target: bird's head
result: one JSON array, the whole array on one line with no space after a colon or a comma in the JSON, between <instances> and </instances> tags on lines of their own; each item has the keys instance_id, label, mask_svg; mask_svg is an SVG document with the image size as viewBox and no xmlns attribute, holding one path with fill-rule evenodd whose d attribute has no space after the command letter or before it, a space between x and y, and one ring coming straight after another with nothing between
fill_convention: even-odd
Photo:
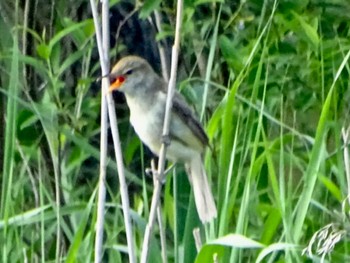
<instances>
[{"instance_id":1,"label":"bird's head","mask_svg":"<svg viewBox=\"0 0 350 263\"><path fill-rule=\"evenodd\" d=\"M118 90L125 93L126 95L130 95L132 96L137 93L142 93L146 91L154 86L154 80L158 78L157 74L153 70L152 68L146 60L140 57L134 56L127 56L118 61L116 65L113 67L111 72L109 76L110 80L110 86L109 91L111 92L115 90Z\"/></svg>"}]
</instances>

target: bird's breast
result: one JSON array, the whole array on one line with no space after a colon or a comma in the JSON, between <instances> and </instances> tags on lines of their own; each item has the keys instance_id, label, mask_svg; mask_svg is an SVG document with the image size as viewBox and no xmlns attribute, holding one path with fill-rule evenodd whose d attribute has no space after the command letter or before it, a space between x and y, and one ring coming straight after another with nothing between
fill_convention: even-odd
<instances>
[{"instance_id":1,"label":"bird's breast","mask_svg":"<svg viewBox=\"0 0 350 263\"><path fill-rule=\"evenodd\" d=\"M153 100L148 102L146 98L142 101L136 101L127 98L127 102L130 110L130 121L135 131L144 144L146 144L155 154L159 154L160 149L161 145L161 140L164 116L164 104L162 100L161 101Z\"/></svg>"}]
</instances>

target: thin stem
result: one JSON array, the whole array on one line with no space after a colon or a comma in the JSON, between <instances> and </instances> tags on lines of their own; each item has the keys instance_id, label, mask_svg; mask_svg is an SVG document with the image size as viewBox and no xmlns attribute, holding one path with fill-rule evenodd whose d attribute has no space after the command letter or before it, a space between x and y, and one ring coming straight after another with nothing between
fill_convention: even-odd
<instances>
[{"instance_id":1,"label":"thin stem","mask_svg":"<svg viewBox=\"0 0 350 263\"><path fill-rule=\"evenodd\" d=\"M169 262L167 261L166 238L165 230L162 219L161 207L159 206L158 205L157 214L158 222L160 235L161 247L162 262L165 263ZM153 180L154 184L156 184L158 180L157 176L156 175L156 169L154 159L153 161L152 159L151 164L153 175Z\"/></svg>"},{"instance_id":2,"label":"thin stem","mask_svg":"<svg viewBox=\"0 0 350 263\"><path fill-rule=\"evenodd\" d=\"M106 97L102 95L101 100L101 122L100 145L100 164L99 187L98 193L97 216L96 226L95 247L95 257L94 262L97 263L101 262L103 251L102 252L103 235L104 209L105 205L105 199L106 189L105 182L107 159L107 110ZM98 41L101 39L101 31L100 26L98 20L98 16L95 4L93 0L90 1L93 17L94 17L96 36L98 45L102 71L102 76L108 72L108 67L105 62L104 55L102 49L102 40ZM106 85L105 81L102 81L102 89Z\"/></svg>"},{"instance_id":3,"label":"thin stem","mask_svg":"<svg viewBox=\"0 0 350 263\"><path fill-rule=\"evenodd\" d=\"M166 240L165 229L163 224L162 219L161 207L159 206L158 205L157 214L159 227L160 235L161 247L162 261L163 263L167 263L167 257Z\"/></svg>"},{"instance_id":4,"label":"thin stem","mask_svg":"<svg viewBox=\"0 0 350 263\"><path fill-rule=\"evenodd\" d=\"M222 5L220 5L220 9L219 10L217 19L213 34L211 41L210 50L207 64L207 68L205 78L205 82L203 94L202 105L200 120L203 120L206 107L208 94L209 88L209 84L211 76L212 69L214 64L214 58L216 50L218 34L220 18L221 16Z\"/></svg>"},{"instance_id":5,"label":"thin stem","mask_svg":"<svg viewBox=\"0 0 350 263\"><path fill-rule=\"evenodd\" d=\"M158 41L158 48L161 62L162 74L163 78L167 81L169 81L169 77L168 70L167 65L168 67L168 62L164 47L164 41L162 44L162 41ZM156 27L157 27L157 31L160 32L162 31L161 20L161 16L159 12L159 11L156 10L154 13L155 17Z\"/></svg>"},{"instance_id":6,"label":"thin stem","mask_svg":"<svg viewBox=\"0 0 350 263\"><path fill-rule=\"evenodd\" d=\"M349 157L349 153L347 145L348 145L350 132L350 127L346 129L343 126L342 131L342 135L344 143L344 147L345 146L343 150L344 160L345 169L345 173L347 180L347 196L349 196L350 194L350 170Z\"/></svg>"},{"instance_id":7,"label":"thin stem","mask_svg":"<svg viewBox=\"0 0 350 263\"><path fill-rule=\"evenodd\" d=\"M167 137L169 133L170 119L171 116L172 102L173 95L175 91L177 72L178 59L180 43L180 34L182 18L183 0L178 0L177 5L177 10L176 27L174 44L172 48L172 58L170 80L168 86L167 98L165 111L165 115L163 127L163 138ZM150 239L155 221L162 186L161 182L163 181L164 177L164 172L167 146L165 142L163 142L160 150L158 166L158 173L157 171L158 180L155 181L155 187L152 199L151 209L148 224L147 224L142 248L141 259L141 263L146 263L149 249Z\"/></svg>"},{"instance_id":8,"label":"thin stem","mask_svg":"<svg viewBox=\"0 0 350 263\"><path fill-rule=\"evenodd\" d=\"M105 197L106 188L105 181L107 158L107 108L109 117L113 140L118 173L120 186L121 198L123 210L126 233L129 256L129 263L136 263L135 248L134 248L129 202L127 187L124 170L123 159L121 150L114 102L111 94L107 92L110 84L108 78L102 78L101 119L101 152L99 190L97 215L95 247L95 263L101 262L102 256L103 228L104 217ZM108 0L102 0L102 23L103 36L101 36L101 29L99 23L96 6L94 0L90 0L90 3L94 20L97 44L101 63L102 76L107 76L109 72L109 5Z\"/></svg>"},{"instance_id":9,"label":"thin stem","mask_svg":"<svg viewBox=\"0 0 350 263\"><path fill-rule=\"evenodd\" d=\"M118 41L121 30L124 25L138 10L138 6L136 5L134 9L128 14L124 17L124 19L120 22L119 23L115 36L116 40L115 49L117 52L118 50L119 41Z\"/></svg>"}]
</instances>

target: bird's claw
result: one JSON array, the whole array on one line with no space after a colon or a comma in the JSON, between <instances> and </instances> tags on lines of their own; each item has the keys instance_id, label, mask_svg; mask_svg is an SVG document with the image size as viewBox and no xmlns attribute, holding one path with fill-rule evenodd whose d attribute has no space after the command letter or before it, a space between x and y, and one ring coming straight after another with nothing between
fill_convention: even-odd
<instances>
[{"instance_id":1,"label":"bird's claw","mask_svg":"<svg viewBox=\"0 0 350 263\"><path fill-rule=\"evenodd\" d=\"M149 176L153 177L153 178L162 184L165 184L166 180L166 176L165 175L169 173L174 166L174 164L173 164L169 167L163 172L163 176L161 177L160 177L157 169L156 168L154 159L152 159L151 164L151 168L149 167L145 169L145 173Z\"/></svg>"},{"instance_id":2,"label":"bird's claw","mask_svg":"<svg viewBox=\"0 0 350 263\"><path fill-rule=\"evenodd\" d=\"M166 181L164 176L162 179L159 175L158 171L155 169L150 168L146 168L146 170L145 171L147 175L153 177L154 179L155 180L156 180L162 184L165 184Z\"/></svg>"},{"instance_id":3,"label":"bird's claw","mask_svg":"<svg viewBox=\"0 0 350 263\"><path fill-rule=\"evenodd\" d=\"M152 168L148 167L145 169L145 171L146 175L151 177L153 175L153 171Z\"/></svg>"},{"instance_id":4,"label":"bird's claw","mask_svg":"<svg viewBox=\"0 0 350 263\"><path fill-rule=\"evenodd\" d=\"M165 176L161 177L159 175L158 171L155 171L154 177L160 184L164 185L166 181Z\"/></svg>"}]
</instances>

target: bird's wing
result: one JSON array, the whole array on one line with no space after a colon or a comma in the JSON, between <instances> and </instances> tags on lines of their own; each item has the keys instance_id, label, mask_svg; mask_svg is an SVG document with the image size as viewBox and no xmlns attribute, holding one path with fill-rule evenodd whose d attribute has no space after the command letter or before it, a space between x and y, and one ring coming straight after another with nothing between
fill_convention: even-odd
<instances>
[{"instance_id":1,"label":"bird's wing","mask_svg":"<svg viewBox=\"0 0 350 263\"><path fill-rule=\"evenodd\" d=\"M179 140L188 145L202 150L208 145L208 138L200 123L196 118L188 105L179 93L175 92L173 99L173 111L174 115L171 117L173 118L172 123L175 127L171 131L170 135L175 137ZM187 127L182 129L176 127L176 123L180 121Z\"/></svg>"}]
</instances>

